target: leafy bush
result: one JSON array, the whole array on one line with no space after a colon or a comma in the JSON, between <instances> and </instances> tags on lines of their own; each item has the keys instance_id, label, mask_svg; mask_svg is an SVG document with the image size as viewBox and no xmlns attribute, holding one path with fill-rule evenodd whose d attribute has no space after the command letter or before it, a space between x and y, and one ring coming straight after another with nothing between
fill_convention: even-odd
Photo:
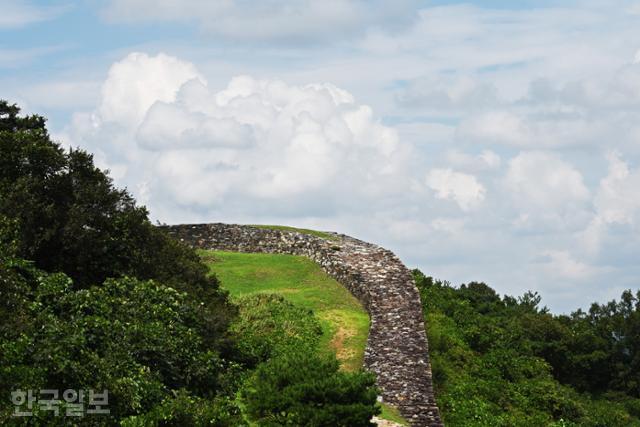
<instances>
[{"instance_id":1,"label":"leafy bush","mask_svg":"<svg viewBox=\"0 0 640 427\"><path fill-rule=\"evenodd\" d=\"M172 239L164 232L151 224L145 208L137 206L133 198L124 190L116 189L108 176L94 165L91 155L81 150L64 150L48 136L44 118L37 116L20 117L19 108L0 100L0 215L5 240L11 240L11 253L19 258L32 260L38 268L51 272L62 272L71 278L70 287L74 290L102 284L107 278L134 277L143 280L151 279L188 294L204 303L196 308L200 311L201 333L208 345L219 349L227 346L226 332L235 312L214 276L209 276L207 268L192 249Z\"/></svg>"},{"instance_id":2,"label":"leafy bush","mask_svg":"<svg viewBox=\"0 0 640 427\"><path fill-rule=\"evenodd\" d=\"M218 398L213 401L194 396L185 390L174 391L172 396L166 397L162 403L146 414L128 417L119 423L123 427L148 427L152 426L175 427L190 426L194 427L219 426L237 427L245 424L239 408L234 401L228 398Z\"/></svg>"},{"instance_id":3,"label":"leafy bush","mask_svg":"<svg viewBox=\"0 0 640 427\"><path fill-rule=\"evenodd\" d=\"M362 372L346 373L339 370L339 364L335 358L323 358L315 354L302 351L291 351L273 358L259 366L254 374L247 382L242 392L243 400L248 417L258 425L267 426L287 425L296 426L347 426L351 427L374 426L369 420L380 411L376 404L377 391L375 387L375 378L373 374Z\"/></svg>"},{"instance_id":4,"label":"leafy bush","mask_svg":"<svg viewBox=\"0 0 640 427\"><path fill-rule=\"evenodd\" d=\"M270 358L295 349L307 352L315 352L322 332L321 326L312 311L295 305L276 294L264 294L260 293L243 297L238 300L239 314L236 320L231 326L231 331L237 336L237 346L241 359L246 363L253 366Z\"/></svg>"},{"instance_id":5,"label":"leafy bush","mask_svg":"<svg viewBox=\"0 0 640 427\"><path fill-rule=\"evenodd\" d=\"M18 389L80 389L109 390L109 409L114 420L130 415L146 413L172 394L172 390L185 390L197 397L211 399L220 391L226 366L217 352L206 344L207 322L197 302L184 293L158 283L129 278L109 279L102 286L73 291L72 280L62 273L48 274L34 268L28 262L5 258L0 263L0 298L3 315L12 318L8 311L18 313L20 321L0 330L0 390L6 392ZM10 400L7 394L0 405L6 405Z\"/></svg>"}]
</instances>

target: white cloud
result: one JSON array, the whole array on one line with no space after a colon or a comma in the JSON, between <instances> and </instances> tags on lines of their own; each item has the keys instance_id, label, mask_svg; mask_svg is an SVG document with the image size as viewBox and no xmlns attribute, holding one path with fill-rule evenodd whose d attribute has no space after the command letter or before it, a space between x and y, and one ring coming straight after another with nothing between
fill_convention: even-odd
<instances>
[{"instance_id":1,"label":"white cloud","mask_svg":"<svg viewBox=\"0 0 640 427\"><path fill-rule=\"evenodd\" d=\"M409 244L420 244L425 242L425 236L442 236L447 239L454 239L460 236L464 231L465 223L465 219L461 218L441 217L437 217L430 221L424 221L424 219L397 219L385 220L383 228L387 234L387 238L400 242L404 245Z\"/></svg>"},{"instance_id":2,"label":"white cloud","mask_svg":"<svg viewBox=\"0 0 640 427\"><path fill-rule=\"evenodd\" d=\"M530 152L522 152L510 160L504 183L519 210L526 213L541 214L550 213L564 215L573 215L578 207L589 200L590 193L583 181L583 177L578 170L552 153L532 151Z\"/></svg>"},{"instance_id":3,"label":"white cloud","mask_svg":"<svg viewBox=\"0 0 640 427\"><path fill-rule=\"evenodd\" d=\"M163 221L182 220L196 208L205 219L222 210L251 214L257 207L264 212L307 212L315 209L313 204L340 205L344 209L356 209L360 203L374 203L397 190L399 182L409 182L403 167L408 156L407 148L400 147L395 130L379 124L370 107L356 103L351 94L328 83L293 86L277 80L261 80L246 76L235 77L222 92L212 91L193 65L166 55L150 56L134 53L113 65L103 86L100 104L94 113L76 115L76 122L67 132L71 141L96 152L98 161L117 172L119 182L128 185Z\"/></svg>"},{"instance_id":4,"label":"white cloud","mask_svg":"<svg viewBox=\"0 0 640 427\"><path fill-rule=\"evenodd\" d=\"M470 116L464 119L457 129L457 138L463 141L473 142L477 144L497 144L520 147L533 148L551 148L582 145L592 145L605 134L608 127L600 122L591 120L579 112L560 108L548 108L544 111L521 111L516 107L509 110L489 111Z\"/></svg>"},{"instance_id":5,"label":"white cloud","mask_svg":"<svg viewBox=\"0 0 640 427\"><path fill-rule=\"evenodd\" d=\"M188 81L194 79L204 80L196 70L194 65L163 54L151 57L143 53L132 53L123 60L117 62L111 66L107 79L103 85L101 103L98 111L101 119L107 122L116 122L132 126L140 122L147 111L156 101L167 102L172 102L181 86Z\"/></svg>"},{"instance_id":6,"label":"white cloud","mask_svg":"<svg viewBox=\"0 0 640 427\"><path fill-rule=\"evenodd\" d=\"M589 279L601 270L573 258L571 254L567 251L551 250L546 250L541 255L540 262L552 280L565 279L579 281Z\"/></svg>"},{"instance_id":7,"label":"white cloud","mask_svg":"<svg viewBox=\"0 0 640 427\"><path fill-rule=\"evenodd\" d=\"M469 139L478 140L483 142L519 145L526 145L530 144L530 131L525 123L516 114L505 111L493 111L478 115L464 121L458 128L459 139Z\"/></svg>"},{"instance_id":8,"label":"white cloud","mask_svg":"<svg viewBox=\"0 0 640 427\"><path fill-rule=\"evenodd\" d=\"M195 0L154 0L111 0L103 11L103 17L112 22L129 22L150 21L173 22L197 22L203 31L210 34L238 41L264 42L282 42L295 45L311 42L322 42L362 34L370 25L379 28L394 28L408 23L414 16L414 11L409 7L413 2L409 0L396 1L392 6L382 1L369 2L361 0L326 0L321 2L309 0L286 1L280 0L248 4L240 0L211 1Z\"/></svg>"},{"instance_id":9,"label":"white cloud","mask_svg":"<svg viewBox=\"0 0 640 427\"><path fill-rule=\"evenodd\" d=\"M198 70L157 60L147 68L134 64L131 77L122 72L123 96L112 102L116 113L133 101L132 112L108 122L97 105L95 112L77 116L68 133L96 153L96 157L151 208L153 217L172 222L204 221L267 222L334 229L391 247L409 264L453 282L485 280L500 291L518 295L527 289L544 290L545 302L555 310L568 310L604 298L601 289L636 285L640 273L633 263L639 252L636 166L640 160L640 67L634 61L638 46L628 41L640 39L637 16L599 1L573 6L499 8L457 5L425 8L418 13L396 2L376 3L368 9L368 2L267 2L247 11L236 2L115 0L106 8L111 22L178 22L201 32L183 31L180 40L159 40L144 48L179 52L198 64ZM167 70L166 96L145 85L148 76L155 76L160 67ZM609 150L624 152L607 172L602 153ZM274 78L229 77L246 73ZM315 81L335 84L306 85ZM545 262L530 262L542 256Z\"/></svg>"},{"instance_id":10,"label":"white cloud","mask_svg":"<svg viewBox=\"0 0 640 427\"><path fill-rule=\"evenodd\" d=\"M471 172L480 171L485 171L494 170L500 167L501 163L501 157L493 151L486 149L477 155L473 155L457 149L450 149L445 154L446 161L451 165Z\"/></svg>"},{"instance_id":11,"label":"white cloud","mask_svg":"<svg viewBox=\"0 0 640 427\"><path fill-rule=\"evenodd\" d=\"M595 213L587 228L583 231L580 237L586 248L592 254L598 253L606 240L613 240L612 245L627 246L640 243L640 236L638 232L640 228L640 169L632 170L626 162L621 159L620 152L610 152L607 156L609 167L608 173L600 182L594 200ZM622 236L625 242L616 241L612 236L608 236L608 232L611 226L628 226L628 231Z\"/></svg>"},{"instance_id":12,"label":"white cloud","mask_svg":"<svg viewBox=\"0 0 640 427\"><path fill-rule=\"evenodd\" d=\"M243 124L232 118L224 118L212 117L200 112L192 112L184 109L172 103L165 103L157 101L147 112L145 120L138 129L137 136L137 141L142 148L153 151L170 149L174 150L190 148L195 149L201 149L223 147L240 148L252 145L255 139L253 128L247 124Z\"/></svg>"},{"instance_id":13,"label":"white cloud","mask_svg":"<svg viewBox=\"0 0 640 427\"><path fill-rule=\"evenodd\" d=\"M408 81L406 86L396 97L398 102L405 107L425 109L436 112L451 111L458 113L470 110L489 107L499 103L496 88L493 84L481 81L470 76L454 76L446 75L442 77L426 76Z\"/></svg>"},{"instance_id":14,"label":"white cloud","mask_svg":"<svg viewBox=\"0 0 640 427\"><path fill-rule=\"evenodd\" d=\"M65 8L50 6L46 7L33 5L29 2L17 0L0 0L0 9L3 13L0 13L0 29L11 29L23 27L35 23L47 20L52 19L61 13Z\"/></svg>"},{"instance_id":15,"label":"white cloud","mask_svg":"<svg viewBox=\"0 0 640 427\"><path fill-rule=\"evenodd\" d=\"M628 164L621 159L619 153L613 152L608 155L609 167L609 173L600 183L595 200L595 206L599 217L606 223L632 224L636 225L640 224L640 169L631 171Z\"/></svg>"},{"instance_id":16,"label":"white cloud","mask_svg":"<svg viewBox=\"0 0 640 427\"><path fill-rule=\"evenodd\" d=\"M477 207L484 200L486 192L486 188L479 182L475 176L468 174L457 172L450 169L434 169L427 174L426 181L427 186L435 191L436 197L440 199L451 200L455 201L462 210L467 211Z\"/></svg>"}]
</instances>

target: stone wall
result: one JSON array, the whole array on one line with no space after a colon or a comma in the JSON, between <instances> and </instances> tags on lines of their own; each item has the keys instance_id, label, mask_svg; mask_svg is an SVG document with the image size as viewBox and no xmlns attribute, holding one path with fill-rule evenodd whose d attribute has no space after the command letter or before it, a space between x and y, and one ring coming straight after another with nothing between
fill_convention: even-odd
<instances>
[{"instance_id":1,"label":"stone wall","mask_svg":"<svg viewBox=\"0 0 640 427\"><path fill-rule=\"evenodd\" d=\"M410 272L392 252L377 246L343 235L334 234L332 240L296 232L267 229L241 225L213 224L179 225L165 227L172 236L198 248L245 252L285 253L305 256L315 261L331 276L346 287L355 297L359 299L370 315L371 322L364 361L365 367L376 374L383 401L397 407L403 416L409 420L413 426L442 426L433 393L431 370L428 354L428 347L419 295Z\"/></svg>"}]
</instances>

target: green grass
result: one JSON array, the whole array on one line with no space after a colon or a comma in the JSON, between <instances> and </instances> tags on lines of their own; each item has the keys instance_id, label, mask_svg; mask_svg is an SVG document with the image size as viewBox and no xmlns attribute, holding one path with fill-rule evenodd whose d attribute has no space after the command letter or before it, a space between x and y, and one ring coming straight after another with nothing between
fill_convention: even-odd
<instances>
[{"instance_id":1,"label":"green grass","mask_svg":"<svg viewBox=\"0 0 640 427\"><path fill-rule=\"evenodd\" d=\"M404 426L408 426L409 424L407 420L400 415L399 411L395 407L388 405L384 403L380 403L382 413L377 417L397 423Z\"/></svg>"},{"instance_id":2,"label":"green grass","mask_svg":"<svg viewBox=\"0 0 640 427\"><path fill-rule=\"evenodd\" d=\"M279 230L284 231L291 231L298 232L304 234L311 235L333 241L338 241L339 239L336 235L326 232L308 229L298 228L288 226L274 225L250 225L253 227L265 229Z\"/></svg>"},{"instance_id":3,"label":"green grass","mask_svg":"<svg viewBox=\"0 0 640 427\"><path fill-rule=\"evenodd\" d=\"M290 301L312 310L320 320L323 330L319 351L335 352L344 370L353 371L362 367L369 326L369 317L360 303L340 284L329 276L314 262L304 257L279 254L252 254L217 251L200 251L202 258L219 279L223 288L229 291L232 298L259 292L280 294Z\"/></svg>"}]
</instances>

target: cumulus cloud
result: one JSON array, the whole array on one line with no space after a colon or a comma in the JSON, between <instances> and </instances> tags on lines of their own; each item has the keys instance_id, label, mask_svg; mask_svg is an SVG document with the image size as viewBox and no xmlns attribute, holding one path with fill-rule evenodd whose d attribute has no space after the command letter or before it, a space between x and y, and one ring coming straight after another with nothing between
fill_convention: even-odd
<instances>
[{"instance_id":1,"label":"cumulus cloud","mask_svg":"<svg viewBox=\"0 0 640 427\"><path fill-rule=\"evenodd\" d=\"M525 212L542 214L546 212L565 214L573 214L575 207L587 201L591 194L585 185L581 173L568 163L551 153L535 151L528 152L522 152L510 160L504 183L519 208Z\"/></svg>"},{"instance_id":2,"label":"cumulus cloud","mask_svg":"<svg viewBox=\"0 0 640 427\"><path fill-rule=\"evenodd\" d=\"M178 90L183 84L192 79L204 80L197 72L194 65L163 54L151 57L142 53L132 53L122 60L117 62L111 66L107 78L102 87L102 95L98 113L101 119L106 122L114 122L129 126L134 126L140 122L150 107L156 102L170 102L174 100Z\"/></svg>"},{"instance_id":3,"label":"cumulus cloud","mask_svg":"<svg viewBox=\"0 0 640 427\"><path fill-rule=\"evenodd\" d=\"M608 154L609 170L608 174L600 183L595 200L595 205L599 217L606 223L633 224L638 224L640 219L640 169L630 170L629 165L621 159L620 153L614 152Z\"/></svg>"},{"instance_id":4,"label":"cumulus cloud","mask_svg":"<svg viewBox=\"0 0 640 427\"><path fill-rule=\"evenodd\" d=\"M473 139L493 143L503 143L517 145L527 145L530 141L531 137L531 133L526 124L514 113L506 111L492 111L468 118L458 127L459 138L463 139Z\"/></svg>"},{"instance_id":5,"label":"cumulus cloud","mask_svg":"<svg viewBox=\"0 0 640 427\"><path fill-rule=\"evenodd\" d=\"M294 86L275 80L261 80L246 76L235 77L222 91L213 91L192 64L165 55L151 56L134 52L113 65L103 86L101 102L93 113L76 115L74 125L67 131L71 142L97 152L97 160L114 171L118 180L127 185L163 219L182 219L196 208L204 218L211 218L212 212L236 210L247 214L256 209L266 212L296 212L312 210L315 203L351 209L361 203L372 203L397 189L398 182L408 182L403 170L409 151L400 145L395 131L379 123L370 107L357 103L351 94L329 83ZM283 203L266 203L270 199Z\"/></svg>"},{"instance_id":6,"label":"cumulus cloud","mask_svg":"<svg viewBox=\"0 0 640 427\"><path fill-rule=\"evenodd\" d=\"M609 229L616 226L628 228L623 236L624 244L617 239L610 243L614 245L623 246L637 245L639 238L638 232L640 228L640 169L631 169L618 152L610 152L607 156L609 167L608 173L600 182L594 200L595 213L591 221L581 236L586 248L592 253L597 253L606 240L612 240L615 236L609 236Z\"/></svg>"},{"instance_id":7,"label":"cumulus cloud","mask_svg":"<svg viewBox=\"0 0 640 427\"><path fill-rule=\"evenodd\" d=\"M498 154L491 150L485 149L480 153L475 155L456 149L450 149L445 154L445 158L448 164L471 172L478 171L478 172L495 170L500 167L502 160Z\"/></svg>"},{"instance_id":8,"label":"cumulus cloud","mask_svg":"<svg viewBox=\"0 0 640 427\"><path fill-rule=\"evenodd\" d=\"M524 148L569 148L598 146L604 140L616 136L615 146L625 148L634 143L638 133L637 116L640 106L640 63L626 62L608 73L583 79L568 79L563 82L545 78L537 78L529 80L526 93L510 102L469 111L461 108L457 110L463 116L456 130L458 140L484 145L491 144Z\"/></svg>"},{"instance_id":9,"label":"cumulus cloud","mask_svg":"<svg viewBox=\"0 0 640 427\"><path fill-rule=\"evenodd\" d=\"M253 144L255 137L253 129L250 125L240 123L232 118L220 117L212 117L200 112L187 111L172 103L156 102L148 111L145 119L138 129L136 138L140 147L147 150L156 151L170 149L200 149L225 147L236 148L248 147Z\"/></svg>"},{"instance_id":10,"label":"cumulus cloud","mask_svg":"<svg viewBox=\"0 0 640 427\"><path fill-rule=\"evenodd\" d=\"M592 120L584 114L571 108L567 109L552 107L543 111L515 108L505 110L494 110L471 115L463 119L457 129L457 139L482 144L496 144L526 148L551 148L595 144L606 132L606 127L600 122Z\"/></svg>"},{"instance_id":11,"label":"cumulus cloud","mask_svg":"<svg viewBox=\"0 0 640 427\"><path fill-rule=\"evenodd\" d=\"M330 83L294 85L277 80L238 76L223 87L213 87L193 64L162 54L154 56L134 53L115 63L109 71L94 111L76 114L64 137L67 142L93 151L99 164L110 169L118 184L127 186L151 210L153 218L168 222L215 221L289 223L344 231L383 243L392 242L409 263L429 259L434 273L456 280L491 279L507 281L514 277L482 266L508 263L519 266L529 282L517 285L537 289L533 273L550 280L589 283L604 270L593 265L599 261L571 250L576 236L591 222L603 224L599 236L608 234L604 218L626 221L636 215L637 207L625 201L636 184L635 172L617 157L611 157L610 177L602 182L600 191L590 191L574 162L554 151L523 151L514 155L497 149L457 146L450 125L397 126L401 134L410 138L402 142L395 128L382 124L370 106L359 103L352 94ZM434 128L445 151L437 157L427 158L416 147L430 143ZM541 234L551 226L550 238L534 242L519 238L520 230ZM491 240L494 250L487 252L486 241ZM476 260L470 265L460 259Z\"/></svg>"},{"instance_id":12,"label":"cumulus cloud","mask_svg":"<svg viewBox=\"0 0 640 427\"><path fill-rule=\"evenodd\" d=\"M476 207L485 199L486 190L484 186L472 175L454 171L450 169L434 169L427 174L426 183L428 187L435 191L436 197L440 199L451 200L455 201L461 209L466 211Z\"/></svg>"}]
</instances>

